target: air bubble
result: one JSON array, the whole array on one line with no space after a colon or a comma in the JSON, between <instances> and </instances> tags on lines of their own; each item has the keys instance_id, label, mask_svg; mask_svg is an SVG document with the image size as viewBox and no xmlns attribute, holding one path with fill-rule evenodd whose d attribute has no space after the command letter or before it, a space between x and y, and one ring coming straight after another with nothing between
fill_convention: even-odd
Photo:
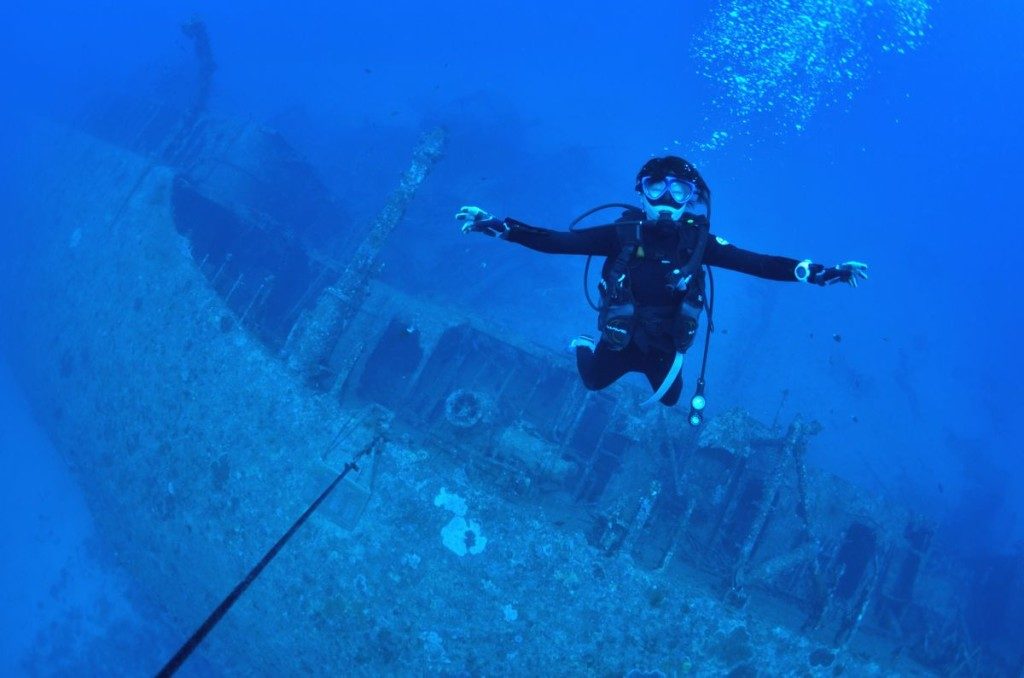
<instances>
[{"instance_id":1,"label":"air bubble","mask_svg":"<svg viewBox=\"0 0 1024 678\"><path fill-rule=\"evenodd\" d=\"M699 146L704 151L721 146L728 137L721 128L729 126L733 137L750 133L745 127L752 118L772 130L802 129L818 108L850 100L872 68L874 59L883 54L904 54L918 47L927 27L931 5L925 0L727 0L695 44L695 52L702 74L714 84L717 91L711 103L713 131L708 130Z\"/></svg>"}]
</instances>

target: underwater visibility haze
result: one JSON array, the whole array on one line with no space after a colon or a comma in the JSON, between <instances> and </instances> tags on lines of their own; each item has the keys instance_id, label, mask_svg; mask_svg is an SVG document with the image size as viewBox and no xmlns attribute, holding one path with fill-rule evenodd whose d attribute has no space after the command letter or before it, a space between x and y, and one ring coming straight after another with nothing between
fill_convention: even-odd
<instances>
[{"instance_id":1,"label":"underwater visibility haze","mask_svg":"<svg viewBox=\"0 0 1024 678\"><path fill-rule=\"evenodd\" d=\"M0 674L5 675L872 675L1019 676L1024 674L1024 475L1018 282L1024 110L1023 9L1014 3L953 0L695 0L688 2L292 4L261 2L20 3L9 8L0 58L0 220Z\"/></svg>"}]
</instances>

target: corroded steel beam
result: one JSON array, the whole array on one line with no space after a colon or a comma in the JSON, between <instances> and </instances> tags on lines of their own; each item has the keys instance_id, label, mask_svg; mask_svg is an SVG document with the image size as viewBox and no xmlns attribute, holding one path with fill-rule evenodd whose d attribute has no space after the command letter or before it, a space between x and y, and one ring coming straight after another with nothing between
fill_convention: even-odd
<instances>
[{"instance_id":1,"label":"corroded steel beam","mask_svg":"<svg viewBox=\"0 0 1024 678\"><path fill-rule=\"evenodd\" d=\"M443 128L436 128L422 135L414 151L412 162L352 257L339 279L322 293L314 308L301 319L293 331L285 350L290 366L305 375L307 380L325 390L330 387L329 380L323 378L331 373L327 363L338 339L344 332L353 313L362 303L366 295L367 283L377 271L379 252L404 215L417 190L442 155L446 137Z\"/></svg>"}]
</instances>

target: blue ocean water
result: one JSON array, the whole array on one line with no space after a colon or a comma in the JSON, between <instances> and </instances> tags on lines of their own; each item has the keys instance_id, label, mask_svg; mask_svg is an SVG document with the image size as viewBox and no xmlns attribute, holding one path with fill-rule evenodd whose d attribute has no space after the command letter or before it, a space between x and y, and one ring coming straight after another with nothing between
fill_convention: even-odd
<instances>
[{"instance_id":1,"label":"blue ocean water","mask_svg":"<svg viewBox=\"0 0 1024 678\"><path fill-rule=\"evenodd\" d=\"M14 148L27 115L79 125L98 102L158 85L192 55L178 25L195 13L208 27L217 68L208 109L218 115L252 120L278 130L317 171L353 223L369 223L389 194L420 131L439 123L450 133L444 158L383 252L383 280L516 328L524 338L556 352L595 322L581 292L582 260L546 256L487 239L463 237L451 217L463 203L556 229L591 205L633 199L633 175L650 155L680 154L696 162L714 191L714 232L747 249L833 264L853 258L870 264L871 279L856 290L777 284L726 272L717 275L716 325L707 392L712 414L739 406L765 421L800 413L824 424L808 452L809 463L908 504L938 522L943 541L974 558L1021 553L1024 536L1024 476L1018 335L1022 322L1014 274L1024 244L1019 226L1024 68L1018 55L1024 10L1010 2L805 0L801 2L724 0L640 6L619 2L569 2L543 8L512 3L385 4L377 7L257 2L242 9L231 3L38 4L11 8L7 40L0 47L3 145ZM59 648L39 643L55 621L104 606L103 620L139 617L131 584L105 554L72 474L36 422L20 385L3 374L2 604L4 673L60 671ZM19 188L20 156L7 152L0 164L5 206L48 199ZM22 225L4 216L1 271L24 258ZM174 647L174 631L138 623L136 638L162 637L149 647ZM125 667L155 666L137 643ZM686 366L687 393L698 369L694 358ZM17 335L19 327L5 316L4 335Z\"/></svg>"}]
</instances>

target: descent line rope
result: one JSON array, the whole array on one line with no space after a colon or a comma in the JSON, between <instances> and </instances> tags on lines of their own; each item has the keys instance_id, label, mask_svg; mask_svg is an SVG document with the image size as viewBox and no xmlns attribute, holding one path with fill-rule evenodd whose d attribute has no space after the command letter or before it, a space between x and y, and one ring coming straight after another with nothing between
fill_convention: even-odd
<instances>
[{"instance_id":1,"label":"descent line rope","mask_svg":"<svg viewBox=\"0 0 1024 678\"><path fill-rule=\"evenodd\" d=\"M340 472L269 550L265 552L262 558L207 617L201 625L157 674L157 678L169 678L179 669L210 632L219 622L297 531L327 498L348 473L354 470L359 470L357 463L362 457L378 451L383 439L379 434L373 441L346 463ZM340 430L327 448L333 448L342 435Z\"/></svg>"}]
</instances>

